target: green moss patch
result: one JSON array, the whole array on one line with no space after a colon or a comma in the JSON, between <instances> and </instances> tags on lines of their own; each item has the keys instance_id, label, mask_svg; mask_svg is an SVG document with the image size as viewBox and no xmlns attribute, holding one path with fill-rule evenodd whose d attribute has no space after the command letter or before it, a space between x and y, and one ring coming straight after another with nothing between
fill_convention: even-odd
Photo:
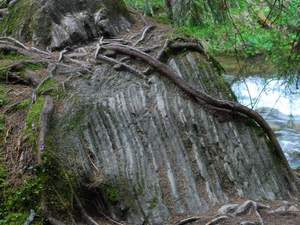
<instances>
[{"instance_id":1,"label":"green moss patch","mask_svg":"<svg viewBox=\"0 0 300 225\"><path fill-rule=\"evenodd\" d=\"M9 101L7 95L7 91L5 87L6 86L0 85L0 107L2 107L8 103Z\"/></svg>"},{"instance_id":2,"label":"green moss patch","mask_svg":"<svg viewBox=\"0 0 300 225\"><path fill-rule=\"evenodd\" d=\"M26 127L24 131L24 133L28 140L30 144L35 145L38 136L38 132L37 132L40 126L40 116L44 107L45 99L42 95L41 97L38 97L36 101L32 106L30 110L28 111L26 119Z\"/></svg>"},{"instance_id":3,"label":"green moss patch","mask_svg":"<svg viewBox=\"0 0 300 225\"><path fill-rule=\"evenodd\" d=\"M13 36L17 35L21 33L25 40L30 40L32 35L32 24L31 24L34 13L36 10L35 8L32 0L19 0L13 6L9 8L9 13L3 20L0 24L0 32L5 34L8 35L13 35Z\"/></svg>"},{"instance_id":4,"label":"green moss patch","mask_svg":"<svg viewBox=\"0 0 300 225\"><path fill-rule=\"evenodd\" d=\"M63 91L58 82L54 79L48 79L38 88L37 93L39 95L43 95L47 94L53 96L53 97L57 97L59 98L63 96Z\"/></svg>"}]
</instances>

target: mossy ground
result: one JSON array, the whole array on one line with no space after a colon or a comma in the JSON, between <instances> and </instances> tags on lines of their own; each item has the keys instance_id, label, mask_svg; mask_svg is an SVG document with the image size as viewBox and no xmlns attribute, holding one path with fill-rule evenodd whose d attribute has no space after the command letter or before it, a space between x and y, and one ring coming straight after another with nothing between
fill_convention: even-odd
<instances>
[{"instance_id":1,"label":"mossy ground","mask_svg":"<svg viewBox=\"0 0 300 225\"><path fill-rule=\"evenodd\" d=\"M37 98L33 104L31 98L32 88L20 85L15 85L9 84L2 80L0 86L0 225L17 225L24 224L30 213L31 208L37 213L33 225L43 224L44 217L42 204L44 200L44 193L47 192L49 205L60 206L61 212L68 210L72 203L70 196L62 196L57 193L63 193L70 194L70 183L72 183L71 174L59 166L64 163L57 163L56 158L50 157L50 153L44 155L42 164L35 163L34 159L37 152L37 142L40 126L40 117L43 110L45 99L44 95L51 95L57 100L63 96L63 92L58 82L53 79L47 79L39 88L36 92ZM31 151L33 162L22 171L17 174L12 174L12 168L9 167L10 163L6 162L3 157L7 154L6 145L9 144L14 148L18 145L18 140L20 140L22 151ZM17 54L13 53L0 52L0 73L6 76L7 72L5 68L13 63L30 58ZM43 72L44 68L44 64L29 64L15 72L22 76L28 71L34 71L39 76L44 76ZM17 127L13 127L15 124L15 120L25 124ZM7 114L4 110L12 106ZM14 133L21 129L19 133ZM20 162L13 162L16 164Z\"/></svg>"},{"instance_id":2,"label":"mossy ground","mask_svg":"<svg viewBox=\"0 0 300 225\"><path fill-rule=\"evenodd\" d=\"M4 34L8 36L11 35L20 37L19 33L25 41L31 40L33 31L32 26L32 21L34 13L36 10L35 5L34 5L32 0L18 0L13 6L9 8L9 12L8 16L5 16L3 20L0 24L0 33Z\"/></svg>"}]
</instances>

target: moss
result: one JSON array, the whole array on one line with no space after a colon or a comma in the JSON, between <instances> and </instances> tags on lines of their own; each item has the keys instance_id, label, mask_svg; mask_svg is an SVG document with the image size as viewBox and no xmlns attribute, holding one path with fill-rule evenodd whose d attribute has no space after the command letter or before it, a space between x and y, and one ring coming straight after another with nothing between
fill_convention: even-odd
<instances>
[{"instance_id":1,"label":"moss","mask_svg":"<svg viewBox=\"0 0 300 225\"><path fill-rule=\"evenodd\" d=\"M5 80L9 72L9 69L7 67L18 61L28 59L28 57L23 56L14 52L0 52L0 80Z\"/></svg>"},{"instance_id":2,"label":"moss","mask_svg":"<svg viewBox=\"0 0 300 225\"><path fill-rule=\"evenodd\" d=\"M10 66L17 62L26 60L30 59L29 57L25 56L12 52L7 53L3 52L1 53L0 54L0 80L6 80L10 73ZM24 76L27 70L36 71L36 70L40 70L45 67L44 66L42 63L28 63L23 66L19 68L14 68L13 72L22 77L23 76Z\"/></svg>"},{"instance_id":3,"label":"moss","mask_svg":"<svg viewBox=\"0 0 300 225\"><path fill-rule=\"evenodd\" d=\"M9 8L9 13L3 20L0 24L0 31L1 33L5 33L7 35L16 35L21 34L22 38L23 36L25 40L30 40L32 35L32 29L31 24L34 13L36 10L33 4L33 0L19 0L13 6Z\"/></svg>"},{"instance_id":4,"label":"moss","mask_svg":"<svg viewBox=\"0 0 300 225\"><path fill-rule=\"evenodd\" d=\"M0 8L2 9L3 8L7 8L7 0L0 0Z\"/></svg>"},{"instance_id":5,"label":"moss","mask_svg":"<svg viewBox=\"0 0 300 225\"><path fill-rule=\"evenodd\" d=\"M112 185L106 185L102 188L108 201L112 204L114 204L118 203L121 198L120 192L119 192L118 188Z\"/></svg>"},{"instance_id":6,"label":"moss","mask_svg":"<svg viewBox=\"0 0 300 225\"><path fill-rule=\"evenodd\" d=\"M0 225L15 225L24 224L29 214L29 210L32 209L39 214L42 189L43 191L41 180L38 176L33 175L27 177L21 185L14 187L9 183L8 178L8 173L4 161L0 155L0 219ZM36 225L41 219L40 215L34 220Z\"/></svg>"},{"instance_id":7,"label":"moss","mask_svg":"<svg viewBox=\"0 0 300 225\"><path fill-rule=\"evenodd\" d=\"M84 125L85 117L86 119L88 109L85 109L83 106L83 108L76 112L72 115L70 115L66 116L65 120L65 124L64 126L66 131L75 131L81 129Z\"/></svg>"},{"instance_id":8,"label":"moss","mask_svg":"<svg viewBox=\"0 0 300 225\"><path fill-rule=\"evenodd\" d=\"M61 87L60 89L59 83L55 80L53 79L49 79L46 81L38 88L37 93L38 95L42 95L47 94L52 96L55 97L61 98L63 96L63 92Z\"/></svg>"},{"instance_id":9,"label":"moss","mask_svg":"<svg viewBox=\"0 0 300 225\"><path fill-rule=\"evenodd\" d=\"M0 52L0 66L6 66L4 65L6 61L10 62L15 61L28 59L29 57L22 55L19 54L15 52Z\"/></svg>"},{"instance_id":10,"label":"moss","mask_svg":"<svg viewBox=\"0 0 300 225\"><path fill-rule=\"evenodd\" d=\"M0 225L18 225L23 224L25 223L28 216L28 213L11 213L7 215L2 219L0 219Z\"/></svg>"},{"instance_id":11,"label":"moss","mask_svg":"<svg viewBox=\"0 0 300 225\"><path fill-rule=\"evenodd\" d=\"M157 197L155 197L151 200L150 205L150 209L152 209L156 208L158 204L158 200Z\"/></svg>"},{"instance_id":12,"label":"moss","mask_svg":"<svg viewBox=\"0 0 300 225\"><path fill-rule=\"evenodd\" d=\"M24 131L25 134L29 143L35 145L36 143L37 138L38 134L37 132L39 127L40 127L40 116L42 112L45 100L46 99L42 96L40 97L38 97L36 102L32 105L31 109L28 111L26 119L26 127Z\"/></svg>"},{"instance_id":13,"label":"moss","mask_svg":"<svg viewBox=\"0 0 300 225\"><path fill-rule=\"evenodd\" d=\"M16 110L23 110L29 108L29 107L31 103L31 99L26 99L22 101L16 106Z\"/></svg>"}]
</instances>

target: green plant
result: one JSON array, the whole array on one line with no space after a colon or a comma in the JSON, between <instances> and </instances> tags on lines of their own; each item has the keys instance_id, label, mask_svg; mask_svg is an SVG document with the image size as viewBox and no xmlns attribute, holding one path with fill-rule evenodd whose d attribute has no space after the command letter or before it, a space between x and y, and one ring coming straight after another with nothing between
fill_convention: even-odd
<instances>
[{"instance_id":1,"label":"green plant","mask_svg":"<svg viewBox=\"0 0 300 225\"><path fill-rule=\"evenodd\" d=\"M9 102L7 95L7 91L5 87L2 85L0 85L0 107L1 107L5 105Z\"/></svg>"},{"instance_id":2,"label":"green plant","mask_svg":"<svg viewBox=\"0 0 300 225\"><path fill-rule=\"evenodd\" d=\"M32 105L27 114L26 121L26 127L24 131L24 133L26 136L30 144L35 145L38 133L37 132L40 126L40 116L42 112L45 100L46 99L42 96L37 98L36 102Z\"/></svg>"}]
</instances>

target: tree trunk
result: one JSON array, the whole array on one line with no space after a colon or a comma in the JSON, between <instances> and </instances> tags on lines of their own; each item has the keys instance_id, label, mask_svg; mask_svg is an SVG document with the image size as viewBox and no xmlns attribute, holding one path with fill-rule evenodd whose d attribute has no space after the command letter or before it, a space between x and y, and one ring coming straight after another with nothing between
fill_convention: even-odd
<instances>
[{"instance_id":1,"label":"tree trunk","mask_svg":"<svg viewBox=\"0 0 300 225\"><path fill-rule=\"evenodd\" d=\"M197 25L205 23L221 23L226 21L228 17L228 9L231 5L235 5L236 3L230 1L220 0L166 0L166 5L169 11L170 16L174 22L180 25Z\"/></svg>"}]
</instances>

